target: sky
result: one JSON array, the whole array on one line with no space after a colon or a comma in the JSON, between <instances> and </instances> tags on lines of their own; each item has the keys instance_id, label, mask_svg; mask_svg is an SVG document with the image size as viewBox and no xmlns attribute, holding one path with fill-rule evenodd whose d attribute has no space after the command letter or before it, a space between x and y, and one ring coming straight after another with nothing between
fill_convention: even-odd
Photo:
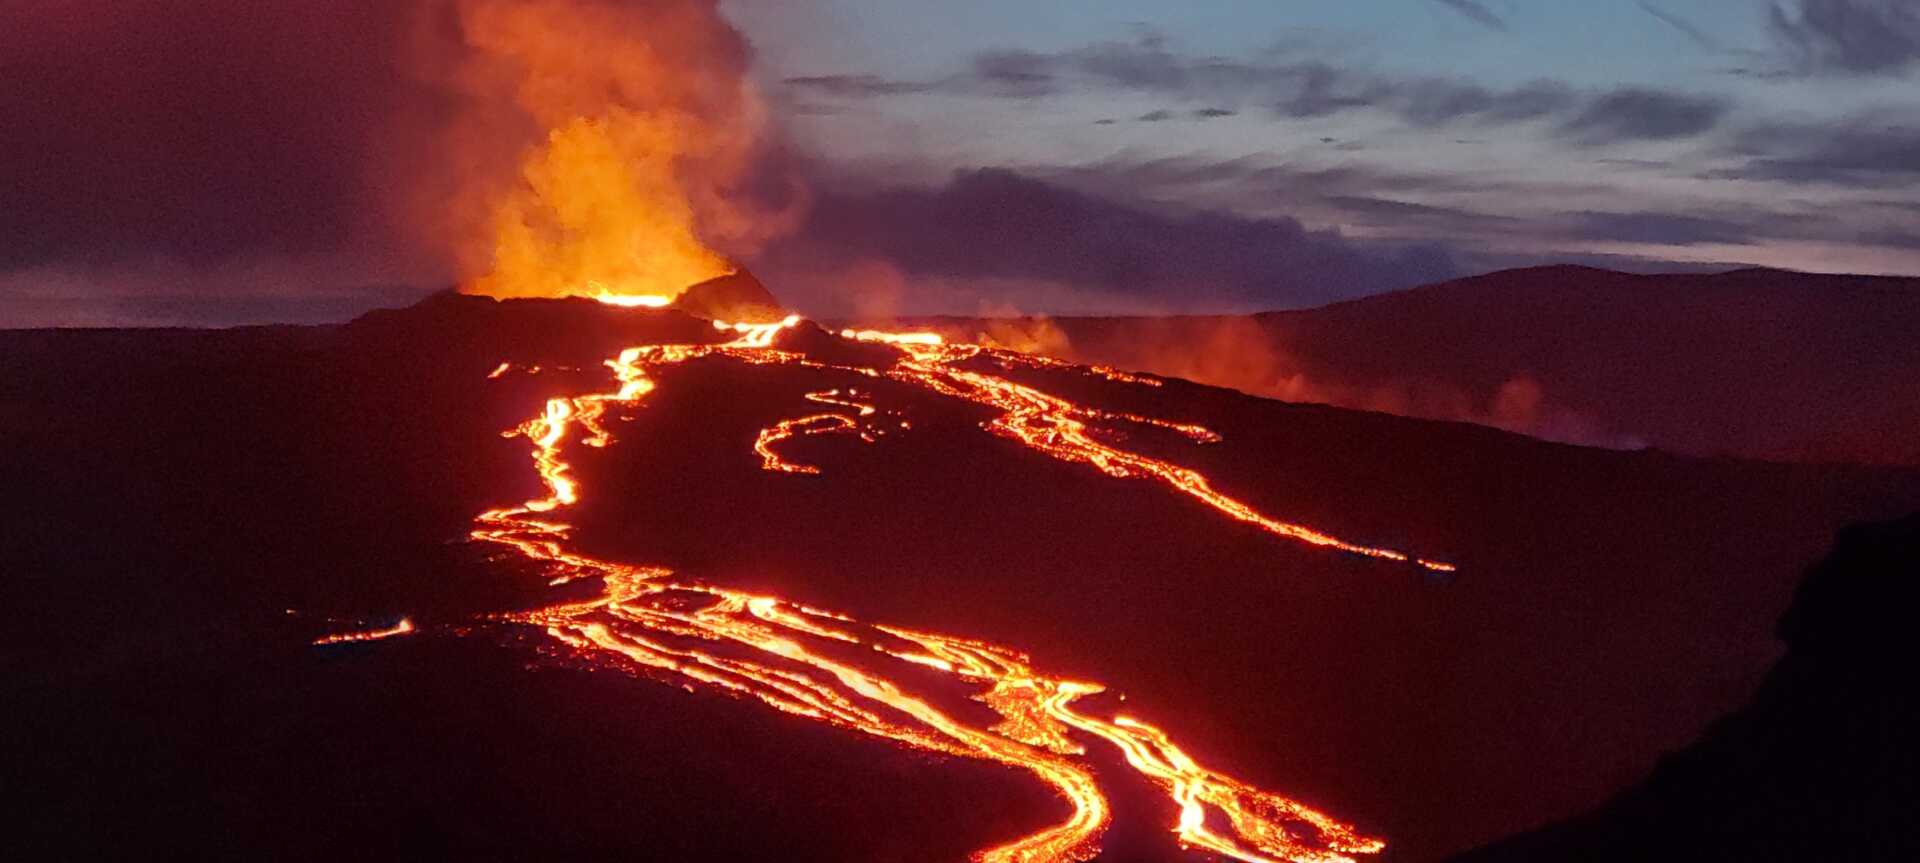
<instances>
[{"instance_id":1,"label":"sky","mask_svg":"<svg viewBox=\"0 0 1920 863\"><path fill-rule=\"evenodd\" d=\"M802 308L819 314L1202 312L1301 307L1510 266L1570 261L1640 271L1756 266L1920 275L1920 5L1908 0L1608 0L1548 4L1501 0L1365 0L1347 3L1103 0L934 2L919 0L552 0L548 2L717 7L745 39L767 116L766 174L805 206L772 240L725 250ZM0 209L0 324L240 321L332 317L399 300L458 277L419 244L417 215L377 204L435 161L423 131L448 98L404 70L412 42L392 9L416 4L344 0L319 14L292 2L121 0L109 16L73 14L80 0L23 0L0 20L0 105L12 131L0 130L0 179L15 198ZM140 85L109 83L118 62Z\"/></svg>"},{"instance_id":2,"label":"sky","mask_svg":"<svg viewBox=\"0 0 1920 863\"><path fill-rule=\"evenodd\" d=\"M947 4L914 0L834 0L801 15L784 4L736 0L728 5L762 49L760 74L783 101L799 136L848 166L849 180L892 175L927 184L975 167L998 167L1114 200L1281 219L1375 243L1434 244L1464 271L1549 260L1577 260L1634 269L1743 264L1824 271L1920 274L1920 87L1920 3L1823 0L1776 4L1741 0L1610 0L1553 4L1463 0L1370 0L1358 3L1088 2Z\"/></svg>"}]
</instances>

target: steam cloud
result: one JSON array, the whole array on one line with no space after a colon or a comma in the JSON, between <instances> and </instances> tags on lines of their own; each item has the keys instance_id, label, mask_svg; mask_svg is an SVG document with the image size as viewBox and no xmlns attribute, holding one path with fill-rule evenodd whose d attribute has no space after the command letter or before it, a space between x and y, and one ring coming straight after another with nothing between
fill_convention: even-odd
<instances>
[{"instance_id":1,"label":"steam cloud","mask_svg":"<svg viewBox=\"0 0 1920 863\"><path fill-rule=\"evenodd\" d=\"M1480 389L1436 375L1426 377L1371 374L1299 355L1288 349L1287 339L1249 317L1111 318L1062 323L1046 317L985 319L965 325L932 321L932 327L951 337L1076 362L1140 370L1296 403L1314 403L1414 417L1477 423L1555 441L1622 449L1643 448L1646 441L1610 430L1606 424L1555 401L1537 376L1523 372L1512 374L1490 389Z\"/></svg>"},{"instance_id":2,"label":"steam cloud","mask_svg":"<svg viewBox=\"0 0 1920 863\"><path fill-rule=\"evenodd\" d=\"M113 4L16 0L0 6L0 185L9 191L0 219L0 298L22 295L22 272L69 295L88 280L165 272L166 285L124 283L119 294L234 290L236 286L200 286L191 273L233 272L252 293L285 294L350 280L427 285L477 281L501 293L541 293L555 280L670 281L726 267L719 257L749 251L789 216L743 209L737 184L763 181L766 119L747 81L750 47L710 0L345 0L320 4L274 0L132 0ZM644 236L641 264L612 266L609 248ZM526 264L536 252L547 259L538 273Z\"/></svg>"},{"instance_id":3,"label":"steam cloud","mask_svg":"<svg viewBox=\"0 0 1920 863\"><path fill-rule=\"evenodd\" d=\"M1249 220L1226 214L1175 220L1000 172L966 174L944 189L808 195L815 166L794 157L750 82L751 47L711 0L350 0L319 5L282 0L128 0L100 10L72 0L18 0L0 7L0 184L9 194L0 225L0 314L6 324L334 318L452 284L503 296L607 291L666 294L745 262L806 309L824 314L883 305L1037 310L1300 305L1455 275L1438 251L1375 248L1283 219ZM91 296L106 305L49 318L18 311L37 302L71 303ZM305 315L281 301L299 297Z\"/></svg>"},{"instance_id":4,"label":"steam cloud","mask_svg":"<svg viewBox=\"0 0 1920 863\"><path fill-rule=\"evenodd\" d=\"M466 246L466 271L487 273L470 287L497 296L551 296L596 292L668 295L734 269L719 248L747 249L785 220L754 205L738 192L759 161L765 114L746 77L750 56L744 39L721 17L713 0L659 0L641 3L604 0L464 0L458 6L463 43L470 51L461 79L477 104L508 115L455 127L455 148L486 147L492 128L502 123L534 129L535 144L522 151L517 175L488 160L479 175L460 187L470 195L459 212L483 212L484 233L494 240ZM472 201L472 190L482 190L486 199Z\"/></svg>"}]
</instances>

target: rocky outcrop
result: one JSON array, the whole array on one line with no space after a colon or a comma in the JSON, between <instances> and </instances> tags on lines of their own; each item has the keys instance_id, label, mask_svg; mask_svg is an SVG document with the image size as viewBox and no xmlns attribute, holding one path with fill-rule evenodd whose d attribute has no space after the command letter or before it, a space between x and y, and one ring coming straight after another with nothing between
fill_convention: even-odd
<instances>
[{"instance_id":1,"label":"rocky outcrop","mask_svg":"<svg viewBox=\"0 0 1920 863\"><path fill-rule=\"evenodd\" d=\"M755 323L767 323L781 320L789 313L775 296L752 274L743 269L730 274L696 284L685 291L674 302L673 307L697 317L721 321Z\"/></svg>"}]
</instances>

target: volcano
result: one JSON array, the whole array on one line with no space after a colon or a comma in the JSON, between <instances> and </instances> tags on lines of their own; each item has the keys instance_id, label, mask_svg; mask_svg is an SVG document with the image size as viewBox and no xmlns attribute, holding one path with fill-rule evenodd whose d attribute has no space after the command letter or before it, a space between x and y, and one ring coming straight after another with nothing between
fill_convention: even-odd
<instances>
[{"instance_id":1,"label":"volcano","mask_svg":"<svg viewBox=\"0 0 1920 863\"><path fill-rule=\"evenodd\" d=\"M1920 471L1765 463L1574 447L1475 426L1275 401L1173 379L889 332L832 331L788 315L753 277L740 274L686 293L676 309L619 308L583 299L502 301L448 294L337 326L191 331L26 331L0 334L0 405L6 497L8 719L27 826L8 838L10 857L337 858L344 855L722 860L1203 859L1435 859L1592 808L1747 699L1780 653L1769 626L1840 525L1920 510Z\"/></svg>"}]
</instances>

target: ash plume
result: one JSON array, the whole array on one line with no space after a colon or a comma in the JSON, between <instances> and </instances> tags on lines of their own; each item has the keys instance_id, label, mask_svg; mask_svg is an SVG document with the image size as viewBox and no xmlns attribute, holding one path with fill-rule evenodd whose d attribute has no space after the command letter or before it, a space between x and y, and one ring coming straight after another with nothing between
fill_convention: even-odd
<instances>
[{"instance_id":1,"label":"ash plume","mask_svg":"<svg viewBox=\"0 0 1920 863\"><path fill-rule=\"evenodd\" d=\"M747 75L752 49L711 0L347 0L332 3L133 0L103 11L64 0L19 0L0 9L0 185L9 191L0 215L0 299L57 295L64 302L94 298L339 295L343 285L466 284L502 293L541 293L573 278L620 284L656 280L688 282L729 269L723 260L751 249L788 216L742 204L744 185L764 182L772 133ZM527 263L534 254L549 256L546 269Z\"/></svg>"},{"instance_id":2,"label":"ash plume","mask_svg":"<svg viewBox=\"0 0 1920 863\"><path fill-rule=\"evenodd\" d=\"M598 291L673 296L690 285L734 271L721 248L750 248L785 219L750 205L737 193L753 175L766 139L767 114L747 75L751 57L746 41L719 13L715 0L460 0L456 10L464 58L457 75L470 103L482 110L453 125L452 151L479 153L477 175L462 183L454 211L466 221L463 265L472 291L500 296L557 296ZM494 131L504 124L528 143L506 159L515 167L504 171Z\"/></svg>"}]
</instances>

